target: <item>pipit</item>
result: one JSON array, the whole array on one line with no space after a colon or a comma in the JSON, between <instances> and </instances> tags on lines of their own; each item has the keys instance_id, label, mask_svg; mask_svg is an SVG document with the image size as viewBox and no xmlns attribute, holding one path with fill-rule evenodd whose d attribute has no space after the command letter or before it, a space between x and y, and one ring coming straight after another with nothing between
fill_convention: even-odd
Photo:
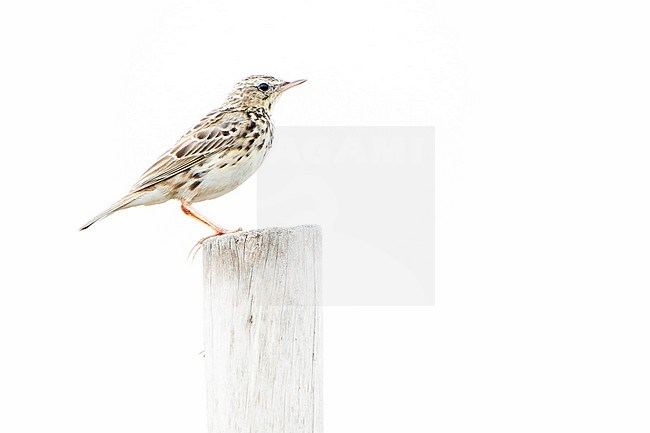
<instances>
[{"instance_id":1,"label":"pipit","mask_svg":"<svg viewBox=\"0 0 650 433\"><path fill-rule=\"evenodd\" d=\"M136 206L160 204L171 199L179 200L183 212L211 228L216 233L210 237L235 232L220 227L195 210L190 204L219 197L235 189L256 172L271 148L273 137L273 126L270 115L273 104L283 92L306 81L300 80L288 82L273 77L257 75L245 78L236 85L222 106L206 115L197 125L182 136L175 146L161 156L139 179L128 194L82 226L81 231L119 210Z\"/></svg>"}]
</instances>

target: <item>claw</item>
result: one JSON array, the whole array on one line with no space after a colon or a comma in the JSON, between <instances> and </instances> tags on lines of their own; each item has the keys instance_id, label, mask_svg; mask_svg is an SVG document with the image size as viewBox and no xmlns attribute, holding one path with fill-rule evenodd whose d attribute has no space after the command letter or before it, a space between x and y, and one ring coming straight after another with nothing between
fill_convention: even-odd
<instances>
[{"instance_id":1,"label":"claw","mask_svg":"<svg viewBox=\"0 0 650 433\"><path fill-rule=\"evenodd\" d=\"M188 256L188 260L193 261L198 253L202 248L205 241L209 239L227 234L237 233L242 231L241 227L234 230L223 230L219 231L214 234L199 239L189 252Z\"/></svg>"}]
</instances>

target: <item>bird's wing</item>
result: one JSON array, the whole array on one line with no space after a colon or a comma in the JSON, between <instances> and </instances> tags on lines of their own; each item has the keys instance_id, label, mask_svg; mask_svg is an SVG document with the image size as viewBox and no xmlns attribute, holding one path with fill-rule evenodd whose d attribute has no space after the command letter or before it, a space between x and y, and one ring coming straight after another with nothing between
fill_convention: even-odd
<instances>
[{"instance_id":1,"label":"bird's wing","mask_svg":"<svg viewBox=\"0 0 650 433\"><path fill-rule=\"evenodd\" d=\"M159 158L141 177L133 186L132 191L139 191L149 188L182 172L203 161L209 157L221 153L225 153L236 145L241 129L246 127L249 123L246 113L242 111L214 111L206 116L199 124L182 136L175 146Z\"/></svg>"}]
</instances>

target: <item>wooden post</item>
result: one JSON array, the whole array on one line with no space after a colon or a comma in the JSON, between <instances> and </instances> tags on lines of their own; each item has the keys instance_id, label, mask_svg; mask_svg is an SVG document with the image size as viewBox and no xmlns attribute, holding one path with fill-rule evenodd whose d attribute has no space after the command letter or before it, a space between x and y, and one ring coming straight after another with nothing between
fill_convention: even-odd
<instances>
[{"instance_id":1,"label":"wooden post","mask_svg":"<svg viewBox=\"0 0 650 433\"><path fill-rule=\"evenodd\" d=\"M203 245L204 270L205 353L208 406L208 433L322 433L321 274L321 234L319 226L298 226L289 228L272 228L226 235L208 240Z\"/></svg>"}]
</instances>

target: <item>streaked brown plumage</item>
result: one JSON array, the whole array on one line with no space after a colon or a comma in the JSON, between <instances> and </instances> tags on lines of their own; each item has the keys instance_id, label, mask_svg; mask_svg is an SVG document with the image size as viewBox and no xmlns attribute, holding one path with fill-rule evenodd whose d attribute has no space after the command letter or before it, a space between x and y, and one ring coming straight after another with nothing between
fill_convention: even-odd
<instances>
[{"instance_id":1,"label":"streaked brown plumage","mask_svg":"<svg viewBox=\"0 0 650 433\"><path fill-rule=\"evenodd\" d=\"M174 147L160 157L141 177L126 196L82 226L81 231L117 211L135 206L159 204L172 199L180 199L182 211L209 226L218 235L229 232L213 223L192 208L191 203L217 198L237 188L258 169L271 147L273 138L273 126L270 116L272 106L282 92L306 81L302 80L288 82L271 77L258 75L249 77L239 82L221 107L211 112L194 127L183 135Z\"/></svg>"}]
</instances>

